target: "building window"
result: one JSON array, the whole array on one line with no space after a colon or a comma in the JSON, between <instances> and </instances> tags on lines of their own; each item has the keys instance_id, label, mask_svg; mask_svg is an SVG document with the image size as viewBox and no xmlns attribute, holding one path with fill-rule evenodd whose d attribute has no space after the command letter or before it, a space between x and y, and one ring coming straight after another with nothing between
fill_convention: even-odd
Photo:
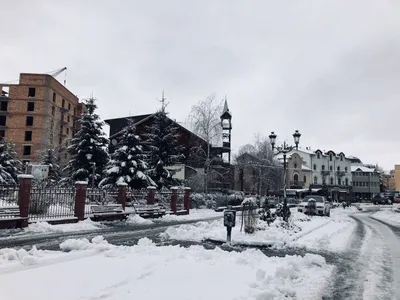
<instances>
[{"instance_id":1,"label":"building window","mask_svg":"<svg viewBox=\"0 0 400 300\"><path fill-rule=\"evenodd\" d=\"M35 97L36 92L36 88L32 88L32 87L28 89L28 97Z\"/></svg>"},{"instance_id":2,"label":"building window","mask_svg":"<svg viewBox=\"0 0 400 300\"><path fill-rule=\"evenodd\" d=\"M33 126L33 116L27 116L26 119L26 126Z\"/></svg>"},{"instance_id":3,"label":"building window","mask_svg":"<svg viewBox=\"0 0 400 300\"><path fill-rule=\"evenodd\" d=\"M62 138L60 136L59 138L59 143L60 147L62 143Z\"/></svg>"},{"instance_id":4,"label":"building window","mask_svg":"<svg viewBox=\"0 0 400 300\"><path fill-rule=\"evenodd\" d=\"M35 103L33 102L28 102L27 105L27 111L34 111L35 105Z\"/></svg>"},{"instance_id":5,"label":"building window","mask_svg":"<svg viewBox=\"0 0 400 300\"><path fill-rule=\"evenodd\" d=\"M0 110L3 111L7 111L8 109L8 102L1 102L0 106Z\"/></svg>"},{"instance_id":6,"label":"building window","mask_svg":"<svg viewBox=\"0 0 400 300\"><path fill-rule=\"evenodd\" d=\"M338 172L340 172L340 166L338 166L337 169Z\"/></svg>"},{"instance_id":7,"label":"building window","mask_svg":"<svg viewBox=\"0 0 400 300\"><path fill-rule=\"evenodd\" d=\"M69 128L67 126L66 130L66 134L69 135Z\"/></svg>"},{"instance_id":8,"label":"building window","mask_svg":"<svg viewBox=\"0 0 400 300\"><path fill-rule=\"evenodd\" d=\"M326 183L326 178L324 176L322 179L322 184L325 185Z\"/></svg>"},{"instance_id":9,"label":"building window","mask_svg":"<svg viewBox=\"0 0 400 300\"><path fill-rule=\"evenodd\" d=\"M330 161L332 161L332 158L333 160L332 154L330 154Z\"/></svg>"},{"instance_id":10,"label":"building window","mask_svg":"<svg viewBox=\"0 0 400 300\"><path fill-rule=\"evenodd\" d=\"M56 94L57 93L53 92L53 96L52 100L55 104L56 102Z\"/></svg>"},{"instance_id":11,"label":"building window","mask_svg":"<svg viewBox=\"0 0 400 300\"><path fill-rule=\"evenodd\" d=\"M32 141L32 131L25 131L25 141Z\"/></svg>"},{"instance_id":12,"label":"building window","mask_svg":"<svg viewBox=\"0 0 400 300\"><path fill-rule=\"evenodd\" d=\"M315 175L314 180L314 184L317 184L317 177Z\"/></svg>"},{"instance_id":13,"label":"building window","mask_svg":"<svg viewBox=\"0 0 400 300\"><path fill-rule=\"evenodd\" d=\"M60 125L60 134L62 134L64 129L63 125Z\"/></svg>"},{"instance_id":14,"label":"building window","mask_svg":"<svg viewBox=\"0 0 400 300\"><path fill-rule=\"evenodd\" d=\"M70 122L70 115L67 115L67 122Z\"/></svg>"},{"instance_id":15,"label":"building window","mask_svg":"<svg viewBox=\"0 0 400 300\"><path fill-rule=\"evenodd\" d=\"M61 117L61 121L64 121L65 117L65 116L62 112Z\"/></svg>"},{"instance_id":16,"label":"building window","mask_svg":"<svg viewBox=\"0 0 400 300\"><path fill-rule=\"evenodd\" d=\"M334 179L333 181L333 177L331 177L330 180L330 184L333 185Z\"/></svg>"},{"instance_id":17,"label":"building window","mask_svg":"<svg viewBox=\"0 0 400 300\"><path fill-rule=\"evenodd\" d=\"M306 183L307 182L306 177L305 175L303 178L303 182Z\"/></svg>"},{"instance_id":18,"label":"building window","mask_svg":"<svg viewBox=\"0 0 400 300\"><path fill-rule=\"evenodd\" d=\"M55 107L53 105L52 110L52 116L55 116Z\"/></svg>"},{"instance_id":19,"label":"building window","mask_svg":"<svg viewBox=\"0 0 400 300\"><path fill-rule=\"evenodd\" d=\"M320 153L318 151L317 155L317 159L320 159Z\"/></svg>"},{"instance_id":20,"label":"building window","mask_svg":"<svg viewBox=\"0 0 400 300\"><path fill-rule=\"evenodd\" d=\"M71 110L71 105L72 104L68 103L68 110Z\"/></svg>"},{"instance_id":21,"label":"building window","mask_svg":"<svg viewBox=\"0 0 400 300\"><path fill-rule=\"evenodd\" d=\"M316 164L313 165L313 170L316 170Z\"/></svg>"},{"instance_id":22,"label":"building window","mask_svg":"<svg viewBox=\"0 0 400 300\"><path fill-rule=\"evenodd\" d=\"M0 126L6 126L6 116L0 116Z\"/></svg>"},{"instance_id":23,"label":"building window","mask_svg":"<svg viewBox=\"0 0 400 300\"><path fill-rule=\"evenodd\" d=\"M65 106L65 99L62 99L62 108L66 107Z\"/></svg>"},{"instance_id":24,"label":"building window","mask_svg":"<svg viewBox=\"0 0 400 300\"><path fill-rule=\"evenodd\" d=\"M323 172L325 169L325 165L322 165L321 167Z\"/></svg>"},{"instance_id":25,"label":"building window","mask_svg":"<svg viewBox=\"0 0 400 300\"><path fill-rule=\"evenodd\" d=\"M338 178L338 185L341 185L341 180L342 179Z\"/></svg>"},{"instance_id":26,"label":"building window","mask_svg":"<svg viewBox=\"0 0 400 300\"><path fill-rule=\"evenodd\" d=\"M31 146L29 145L25 145L23 148L23 155L31 155Z\"/></svg>"},{"instance_id":27,"label":"building window","mask_svg":"<svg viewBox=\"0 0 400 300\"><path fill-rule=\"evenodd\" d=\"M349 184L348 178L345 178L345 185L348 186Z\"/></svg>"},{"instance_id":28,"label":"building window","mask_svg":"<svg viewBox=\"0 0 400 300\"><path fill-rule=\"evenodd\" d=\"M333 171L333 167L331 165L330 167L330 171Z\"/></svg>"},{"instance_id":29,"label":"building window","mask_svg":"<svg viewBox=\"0 0 400 300\"><path fill-rule=\"evenodd\" d=\"M5 138L5 130L0 130L0 138Z\"/></svg>"},{"instance_id":30,"label":"building window","mask_svg":"<svg viewBox=\"0 0 400 300\"><path fill-rule=\"evenodd\" d=\"M294 167L296 170L297 168L297 164L295 162Z\"/></svg>"},{"instance_id":31,"label":"building window","mask_svg":"<svg viewBox=\"0 0 400 300\"><path fill-rule=\"evenodd\" d=\"M348 169L349 168L345 167L345 171L347 174Z\"/></svg>"},{"instance_id":32,"label":"building window","mask_svg":"<svg viewBox=\"0 0 400 300\"><path fill-rule=\"evenodd\" d=\"M343 161L343 155L340 155L340 160Z\"/></svg>"},{"instance_id":33,"label":"building window","mask_svg":"<svg viewBox=\"0 0 400 300\"><path fill-rule=\"evenodd\" d=\"M73 113L75 117L76 115L76 108L74 106Z\"/></svg>"}]
</instances>

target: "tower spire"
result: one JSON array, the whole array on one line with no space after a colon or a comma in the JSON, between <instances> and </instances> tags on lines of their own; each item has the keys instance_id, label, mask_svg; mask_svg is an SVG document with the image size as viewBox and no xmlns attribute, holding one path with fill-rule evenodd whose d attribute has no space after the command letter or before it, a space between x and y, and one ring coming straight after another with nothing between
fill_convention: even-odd
<instances>
[{"instance_id":1,"label":"tower spire","mask_svg":"<svg viewBox=\"0 0 400 300\"><path fill-rule=\"evenodd\" d=\"M222 114L226 113L224 112L229 112L229 110L227 100L227 96L225 95L224 101L224 105Z\"/></svg>"}]
</instances>

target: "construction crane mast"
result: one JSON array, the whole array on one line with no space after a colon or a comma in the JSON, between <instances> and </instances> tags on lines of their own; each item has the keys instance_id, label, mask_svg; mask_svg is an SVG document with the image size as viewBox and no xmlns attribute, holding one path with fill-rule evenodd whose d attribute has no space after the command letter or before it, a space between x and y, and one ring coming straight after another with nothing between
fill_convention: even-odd
<instances>
[{"instance_id":1,"label":"construction crane mast","mask_svg":"<svg viewBox=\"0 0 400 300\"><path fill-rule=\"evenodd\" d=\"M64 85L66 85L67 67L63 67L65 68L62 68L58 70L50 72L48 74L54 77L58 76L59 75L63 72L65 71Z\"/></svg>"}]
</instances>

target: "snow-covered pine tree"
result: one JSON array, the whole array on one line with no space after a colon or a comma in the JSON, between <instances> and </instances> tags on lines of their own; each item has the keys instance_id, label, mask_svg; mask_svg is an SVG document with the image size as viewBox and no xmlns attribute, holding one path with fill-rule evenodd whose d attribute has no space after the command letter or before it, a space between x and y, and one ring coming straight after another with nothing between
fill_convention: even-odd
<instances>
[{"instance_id":1,"label":"snow-covered pine tree","mask_svg":"<svg viewBox=\"0 0 400 300\"><path fill-rule=\"evenodd\" d=\"M144 160L144 156L140 138L135 132L135 126L131 123L123 130L122 134L118 139L118 147L111 155L111 159L105 171L106 177L100 182L100 186L105 188L116 187L118 183L127 183L132 189L139 189L147 187L151 185L155 186L156 185L149 176L145 174L148 167L146 162Z\"/></svg>"},{"instance_id":2,"label":"snow-covered pine tree","mask_svg":"<svg viewBox=\"0 0 400 300\"><path fill-rule=\"evenodd\" d=\"M18 175L21 174L22 167L22 163L17 159L17 154L14 149L14 144L6 142L4 139L0 141L0 184L16 184L18 180Z\"/></svg>"},{"instance_id":3,"label":"snow-covered pine tree","mask_svg":"<svg viewBox=\"0 0 400 300\"><path fill-rule=\"evenodd\" d=\"M90 98L85 101L86 111L79 120L80 126L80 130L75 135L68 150L71 156L71 159L64 170L68 172L72 181L88 181L89 185L92 185L93 168L95 168L94 184L97 185L100 181L103 175L103 171L109 160L109 157L107 149L108 145L108 139L106 138L102 129L104 123L95 112L97 108L94 98Z\"/></svg>"},{"instance_id":4,"label":"snow-covered pine tree","mask_svg":"<svg viewBox=\"0 0 400 300\"><path fill-rule=\"evenodd\" d=\"M48 177L47 179L50 184L54 184L58 182L61 178L60 172L60 168L58 164L58 158L54 149L50 148L40 151L41 160L41 164L49 166L49 172Z\"/></svg>"},{"instance_id":5,"label":"snow-covered pine tree","mask_svg":"<svg viewBox=\"0 0 400 300\"><path fill-rule=\"evenodd\" d=\"M178 143L179 135L178 128L172 120L168 118L168 114L165 110L165 105L163 100L162 102L162 108L153 116L154 120L151 126L146 129L148 133L144 135L146 139L149 151L148 161L149 165L148 175L149 175L157 185L160 190L162 187L168 188L179 183L173 178L173 173L166 168L182 161L184 157L183 152L184 148Z\"/></svg>"}]
</instances>

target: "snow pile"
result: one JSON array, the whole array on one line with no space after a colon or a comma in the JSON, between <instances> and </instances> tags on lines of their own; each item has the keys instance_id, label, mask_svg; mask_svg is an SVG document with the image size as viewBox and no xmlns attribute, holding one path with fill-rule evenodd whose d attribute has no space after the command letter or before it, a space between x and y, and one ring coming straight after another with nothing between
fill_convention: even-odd
<instances>
[{"instance_id":1,"label":"snow pile","mask_svg":"<svg viewBox=\"0 0 400 300\"><path fill-rule=\"evenodd\" d=\"M380 210L372 215L373 218L377 219L395 226L399 226L400 224L400 214L399 207L397 206L390 209Z\"/></svg>"},{"instance_id":2,"label":"snow pile","mask_svg":"<svg viewBox=\"0 0 400 300\"><path fill-rule=\"evenodd\" d=\"M24 232L33 233L41 233L60 232L60 233L77 231L96 230L101 229L100 224L93 222L89 219L85 219L87 220L77 222L77 223L66 224L52 225L46 222L40 222L29 224L28 228L24 229Z\"/></svg>"},{"instance_id":3,"label":"snow pile","mask_svg":"<svg viewBox=\"0 0 400 300\"><path fill-rule=\"evenodd\" d=\"M145 225L149 225L154 223L151 220L145 219L136 214L132 215L129 215L126 221L126 222L130 224Z\"/></svg>"},{"instance_id":4,"label":"snow pile","mask_svg":"<svg viewBox=\"0 0 400 300\"><path fill-rule=\"evenodd\" d=\"M56 263L43 263L40 268L26 268L19 272L9 272L1 276L0 287L0 298L17 300L28 299L33 300L110 299L129 300L134 298L151 300L168 299L182 300L201 299L216 299L220 300L243 299L249 300L254 299L321 299L325 293L333 268L319 255L306 254L305 256L267 257L259 250L247 250L243 252L229 252L219 249L207 250L199 246L185 248L177 246L168 246L158 247L147 238L141 239L135 247L112 246L99 237L89 242L85 240L77 240L68 243L76 245L75 249L82 254L91 252L95 248L103 248L104 252L97 252L93 255L74 259L74 253L64 253L63 262L59 259ZM25 288L21 289L20 282L25 282ZM57 280L53 280L54 274L57 274Z\"/></svg>"},{"instance_id":5,"label":"snow pile","mask_svg":"<svg viewBox=\"0 0 400 300\"><path fill-rule=\"evenodd\" d=\"M46 251L38 250L34 245L31 250L27 251L24 249L18 249L18 250L10 248L6 248L0 249L0 269L4 269L6 267L20 263L20 264L29 266L30 265L34 265L39 263L40 258L46 255L50 255L52 251Z\"/></svg>"},{"instance_id":6,"label":"snow pile","mask_svg":"<svg viewBox=\"0 0 400 300\"><path fill-rule=\"evenodd\" d=\"M331 211L331 218L324 218L316 216L311 218L312 220L309 224L315 223L315 226L303 226L303 231L295 237L290 245L293 246L311 249L334 251L338 252L345 251L352 238L352 235L356 226L355 221L349 217L350 209L342 210L344 209L336 209ZM320 220L319 224L316 223L317 220Z\"/></svg>"},{"instance_id":7,"label":"snow pile","mask_svg":"<svg viewBox=\"0 0 400 300\"><path fill-rule=\"evenodd\" d=\"M60 249L67 252L71 251L84 250L93 250L100 251L109 250L116 246L114 246L110 244L105 240L103 236L95 236L91 241L91 242L87 239L86 238L80 239L68 239L60 244Z\"/></svg>"},{"instance_id":8,"label":"snow pile","mask_svg":"<svg viewBox=\"0 0 400 300\"><path fill-rule=\"evenodd\" d=\"M165 222L174 222L183 221L198 220L212 218L219 217L223 218L223 213L219 212L215 212L214 210L210 209L191 209L189 215L166 215L159 219L158 220Z\"/></svg>"},{"instance_id":9,"label":"snow pile","mask_svg":"<svg viewBox=\"0 0 400 300\"><path fill-rule=\"evenodd\" d=\"M319 248L334 250L343 250L347 244L355 227L355 222L344 213L340 212L332 211L331 218L315 216L309 217L301 213L293 212L289 229L286 225L279 217L269 226L265 221L258 221L258 230L253 234L245 234L244 231L240 231L241 225L241 218L239 215L236 220L236 225L232 230L232 244L281 247L285 245L305 247L314 249ZM212 222L203 221L192 224L185 224L178 226L168 228L160 235L162 239L183 240L200 242L208 239L218 241L225 242L227 237L226 228L223 224L223 220L216 220Z\"/></svg>"}]
</instances>

